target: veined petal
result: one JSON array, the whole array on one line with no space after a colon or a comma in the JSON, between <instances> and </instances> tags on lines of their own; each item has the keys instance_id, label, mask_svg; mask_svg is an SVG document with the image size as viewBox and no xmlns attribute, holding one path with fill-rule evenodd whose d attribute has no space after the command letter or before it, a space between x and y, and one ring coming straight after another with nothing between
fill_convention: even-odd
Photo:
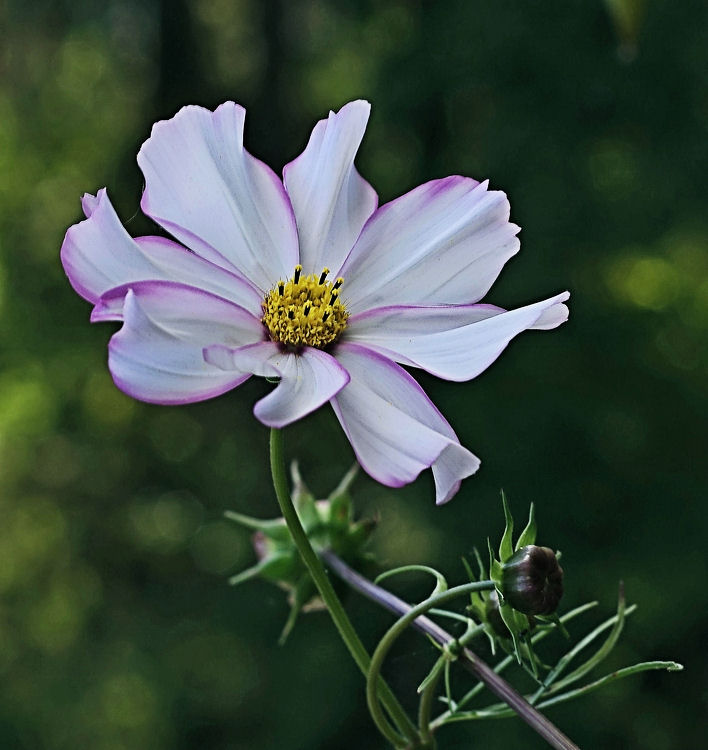
<instances>
[{"instance_id":1,"label":"veined petal","mask_svg":"<svg viewBox=\"0 0 708 750\"><path fill-rule=\"evenodd\" d=\"M509 311L489 305L469 305L430 307L416 307L396 306L374 309L350 318L345 334L346 340L367 346L400 363L421 368L439 377L454 381L464 381L475 377L487 368L502 352L514 336L527 329L547 330L563 323L568 318L568 309L564 303L569 297L569 292L564 292L549 299Z\"/></svg>"},{"instance_id":2,"label":"veined petal","mask_svg":"<svg viewBox=\"0 0 708 750\"><path fill-rule=\"evenodd\" d=\"M300 260L305 272L319 274L323 267L330 267L333 271L340 267L359 235L366 221L379 204L377 194L367 181L362 178L354 167L354 159L364 134L370 111L369 102L355 101L344 106L336 114L331 111L328 118L317 123L303 153L283 169L284 184L291 201L297 222L300 250Z\"/></svg>"},{"instance_id":3,"label":"veined petal","mask_svg":"<svg viewBox=\"0 0 708 750\"><path fill-rule=\"evenodd\" d=\"M332 401L335 412L351 443L360 465L375 479L388 486L401 486L414 480L423 469L432 467L436 489L436 503L441 504L448 501L458 490L462 479L474 473L480 465L479 459L462 446L448 423L409 374L389 359L356 344L340 343L335 356L351 376L351 382Z\"/></svg>"},{"instance_id":4,"label":"veined petal","mask_svg":"<svg viewBox=\"0 0 708 750\"><path fill-rule=\"evenodd\" d=\"M119 220L104 188L95 196L86 193L81 200L86 219L74 225L67 230L60 254L63 267L72 286L77 293L94 304L106 290L132 280L155 278L157 274L155 267L144 255Z\"/></svg>"},{"instance_id":5,"label":"veined petal","mask_svg":"<svg viewBox=\"0 0 708 750\"><path fill-rule=\"evenodd\" d=\"M171 281L140 281L127 284L108 291L100 299L92 312L91 322L100 322L120 320L116 315L116 307L132 291L145 315L164 330L184 340L204 346L219 342L237 347L263 340L265 333L262 322L249 311L219 296L194 287Z\"/></svg>"},{"instance_id":6,"label":"veined petal","mask_svg":"<svg viewBox=\"0 0 708 750\"><path fill-rule=\"evenodd\" d=\"M143 211L198 254L225 268L234 269L264 292L281 278L289 278L298 260L297 233L292 209L282 183L269 167L249 154L243 147L244 108L228 101L213 112L198 106L184 106L173 119L157 123L138 154L138 162L145 176L146 186L141 205Z\"/></svg>"},{"instance_id":7,"label":"veined petal","mask_svg":"<svg viewBox=\"0 0 708 750\"><path fill-rule=\"evenodd\" d=\"M249 373L224 371L205 362L202 353L203 347L215 342L238 346L253 341L257 329L249 319L256 320L249 313L226 301L198 290L162 282L147 282L136 286L125 294L123 308L124 325L111 339L109 346L109 368L117 386L129 395L143 401L162 404L180 404L194 402L214 397L237 386L249 377Z\"/></svg>"},{"instance_id":8,"label":"veined petal","mask_svg":"<svg viewBox=\"0 0 708 750\"><path fill-rule=\"evenodd\" d=\"M135 238L136 244L155 267L164 273L166 278L207 291L230 301L258 316L262 315L261 306L263 294L241 276L206 260L169 239L156 236L142 236Z\"/></svg>"},{"instance_id":9,"label":"veined petal","mask_svg":"<svg viewBox=\"0 0 708 750\"><path fill-rule=\"evenodd\" d=\"M87 218L68 229L61 251L61 259L68 277L75 290L86 299L95 304L106 291L137 281L162 280L177 281L215 293L255 313L259 313L262 296L255 288L235 273L229 272L201 258L175 242L161 237L130 237L117 215L104 188L95 196L86 193L81 200Z\"/></svg>"},{"instance_id":10,"label":"veined petal","mask_svg":"<svg viewBox=\"0 0 708 750\"><path fill-rule=\"evenodd\" d=\"M339 274L344 277L343 298L350 312L355 313L382 306L405 304L466 304L476 302L484 296L508 259L518 251L517 226L509 222L509 204L504 192L487 190L487 181L481 184L470 178L454 176L429 182L379 208L368 221Z\"/></svg>"},{"instance_id":11,"label":"veined petal","mask_svg":"<svg viewBox=\"0 0 708 750\"><path fill-rule=\"evenodd\" d=\"M225 370L243 371L267 377L277 376L281 380L272 392L257 402L254 408L254 414L265 425L278 428L283 427L307 415L335 396L349 381L349 374L333 357L323 351L308 347L299 353L284 352L275 342L263 342L238 349L217 345L205 348L204 357L207 362Z\"/></svg>"}]
</instances>

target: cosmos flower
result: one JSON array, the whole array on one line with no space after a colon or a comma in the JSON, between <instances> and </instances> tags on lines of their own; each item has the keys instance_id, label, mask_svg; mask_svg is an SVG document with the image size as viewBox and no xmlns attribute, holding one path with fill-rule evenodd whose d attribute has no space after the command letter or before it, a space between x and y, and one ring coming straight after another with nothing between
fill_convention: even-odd
<instances>
[{"instance_id":1,"label":"cosmos flower","mask_svg":"<svg viewBox=\"0 0 708 750\"><path fill-rule=\"evenodd\" d=\"M109 367L117 387L138 400L162 404L183 404L213 398L239 385L252 375L278 378L277 387L255 404L254 415L265 425L280 428L330 402L362 467L381 484L398 487L413 481L424 468L432 467L438 504L455 495L462 479L477 471L480 460L460 444L455 432L404 367L421 368L445 380L467 381L490 365L515 335L526 329L551 329L567 319L566 292L512 311L479 302L519 246L506 195L468 177L456 176L431 181L378 208L377 192L356 171L353 162L368 120L370 104L356 100L317 124L303 153L283 169L283 180L243 148L244 108L229 101L214 111L187 105L173 119L157 123L137 155L146 183L140 208L174 239L157 236L131 237L122 225L104 189L81 199L86 219L68 229L60 255L73 289L94 305L91 320L122 322L109 344Z\"/></svg>"}]
</instances>

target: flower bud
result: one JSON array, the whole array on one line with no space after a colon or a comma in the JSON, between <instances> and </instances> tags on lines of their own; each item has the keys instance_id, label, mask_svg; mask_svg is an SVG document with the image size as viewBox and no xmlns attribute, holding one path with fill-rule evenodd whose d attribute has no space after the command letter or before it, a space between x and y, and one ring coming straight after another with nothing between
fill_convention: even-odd
<instances>
[{"instance_id":1,"label":"flower bud","mask_svg":"<svg viewBox=\"0 0 708 750\"><path fill-rule=\"evenodd\" d=\"M551 548L527 545L516 551L503 565L501 590L507 602L516 610L527 615L547 615L553 613L557 608L563 593L563 572Z\"/></svg>"}]
</instances>

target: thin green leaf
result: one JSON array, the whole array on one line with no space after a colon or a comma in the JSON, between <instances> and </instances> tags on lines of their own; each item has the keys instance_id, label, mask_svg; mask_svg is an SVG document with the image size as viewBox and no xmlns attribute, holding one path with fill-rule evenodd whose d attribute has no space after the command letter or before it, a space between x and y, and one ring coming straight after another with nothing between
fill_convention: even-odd
<instances>
[{"instance_id":1,"label":"thin green leaf","mask_svg":"<svg viewBox=\"0 0 708 750\"><path fill-rule=\"evenodd\" d=\"M548 699L538 704L538 708L544 708L585 695L598 689L606 684L632 675L651 670L681 671L684 665L671 661L653 661L641 663L615 671L585 686ZM482 709L471 711L459 711L461 703L457 703L457 711L439 716L434 723L435 727L456 721L475 720L512 717L516 715L506 704L502 703L493 704ZM440 699L447 702L444 698Z\"/></svg>"},{"instance_id":2,"label":"thin green leaf","mask_svg":"<svg viewBox=\"0 0 708 750\"><path fill-rule=\"evenodd\" d=\"M598 689L608 683L626 677L646 671L663 669L667 671L679 671L683 670L683 665L679 663L671 661L652 661L641 663L615 671L589 684L543 701L537 707L543 708L578 697L585 695Z\"/></svg>"},{"instance_id":3,"label":"thin green leaf","mask_svg":"<svg viewBox=\"0 0 708 750\"><path fill-rule=\"evenodd\" d=\"M636 609L636 605L626 608L623 594L619 597L617 614L602 623L583 638L560 659L544 680L544 684L534 696L532 700L538 700L543 693L552 694L557 692L573 682L579 679L605 659L614 647L623 628L625 617ZM557 678L577 655L609 628L611 630L606 640L595 654L562 680L556 682Z\"/></svg>"},{"instance_id":4,"label":"thin green leaf","mask_svg":"<svg viewBox=\"0 0 708 750\"><path fill-rule=\"evenodd\" d=\"M536 525L534 505L531 502L529 512L529 518L526 526L520 535L515 547L515 551L525 546L534 544L536 539L537 526Z\"/></svg>"},{"instance_id":5,"label":"thin green leaf","mask_svg":"<svg viewBox=\"0 0 708 750\"><path fill-rule=\"evenodd\" d=\"M598 602L594 601L579 606L561 616L560 620L564 624L593 608L597 606ZM474 687L470 689L458 703L458 708L464 706L485 688L484 683L479 682ZM515 661L514 655L509 655L496 664L493 669L495 673L499 674ZM531 637L531 642L535 644L555 631L553 627L541 631L537 630ZM631 614L632 608L628 608L626 615Z\"/></svg>"},{"instance_id":6,"label":"thin green leaf","mask_svg":"<svg viewBox=\"0 0 708 750\"><path fill-rule=\"evenodd\" d=\"M536 682L540 682L538 669L539 663L535 653L533 650L531 641L528 631L521 636L526 650L531 670L531 675Z\"/></svg>"},{"instance_id":7,"label":"thin green leaf","mask_svg":"<svg viewBox=\"0 0 708 750\"><path fill-rule=\"evenodd\" d=\"M471 566L465 557L463 556L461 560L466 573L470 581L474 581L478 580L474 575Z\"/></svg>"},{"instance_id":8,"label":"thin green leaf","mask_svg":"<svg viewBox=\"0 0 708 750\"><path fill-rule=\"evenodd\" d=\"M546 618L558 628L563 637L569 640L570 638L570 634L561 621L556 612Z\"/></svg>"},{"instance_id":9,"label":"thin green leaf","mask_svg":"<svg viewBox=\"0 0 708 750\"><path fill-rule=\"evenodd\" d=\"M485 580L487 577L486 571L483 564L480 553L476 546L473 549L473 550L479 570L479 576L478 580Z\"/></svg>"},{"instance_id":10,"label":"thin green leaf","mask_svg":"<svg viewBox=\"0 0 708 750\"><path fill-rule=\"evenodd\" d=\"M472 591L470 594L470 607L476 611L484 606L484 598L481 591ZM466 558L462 557L461 559L470 582L479 580L483 580L483 578L476 579L470 565Z\"/></svg>"},{"instance_id":11,"label":"thin green leaf","mask_svg":"<svg viewBox=\"0 0 708 750\"><path fill-rule=\"evenodd\" d=\"M445 692L448 703L449 709L453 713L457 710L457 706L452 698L451 683L451 661L447 658L444 668L444 676Z\"/></svg>"},{"instance_id":12,"label":"thin green leaf","mask_svg":"<svg viewBox=\"0 0 708 750\"><path fill-rule=\"evenodd\" d=\"M513 518L509 508L507 500L504 492L502 489L501 494L505 518L505 529L499 547L499 558L502 563L506 562L513 554L512 538L514 525Z\"/></svg>"},{"instance_id":13,"label":"thin green leaf","mask_svg":"<svg viewBox=\"0 0 708 750\"><path fill-rule=\"evenodd\" d=\"M430 573L436 580L436 585L430 597L448 590L448 585L446 579L440 572L431 567L423 565L406 565L384 572L377 577L374 582L377 584L387 578L401 573L414 571Z\"/></svg>"},{"instance_id":14,"label":"thin green leaf","mask_svg":"<svg viewBox=\"0 0 708 750\"><path fill-rule=\"evenodd\" d=\"M417 688L417 693L420 694L427 688L429 684L438 678L440 672L448 661L445 655L441 655L436 661L430 671Z\"/></svg>"}]
</instances>

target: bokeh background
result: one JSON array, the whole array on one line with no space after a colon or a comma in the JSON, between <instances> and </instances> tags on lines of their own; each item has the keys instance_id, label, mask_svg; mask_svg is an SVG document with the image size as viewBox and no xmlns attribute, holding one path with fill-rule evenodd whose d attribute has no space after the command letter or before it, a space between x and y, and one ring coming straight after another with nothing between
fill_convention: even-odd
<instances>
[{"instance_id":1,"label":"bokeh background","mask_svg":"<svg viewBox=\"0 0 708 750\"><path fill-rule=\"evenodd\" d=\"M607 669L644 659L677 659L688 666L681 674L649 673L548 713L582 748L690 748L704 745L706 671L706 410L708 399L708 6L703 0L498 2L371 0L106 0L7 0L0 7L0 747L27 750L232 750L381 748L365 709L362 681L323 613L303 616L284 648L275 644L288 610L281 590L260 581L229 589L226 576L253 563L248 534L221 520L226 507L264 517L277 514L267 468L267 431L251 417L252 403L270 387L255 380L213 402L166 409L133 402L114 387L105 365L110 326L89 326L89 306L72 292L58 262L64 230L81 218L79 196L105 185L131 233L155 231L137 211L143 181L133 157L153 124L189 102L213 107L230 98L248 107L246 146L278 171L302 149L315 121L354 97L369 98L374 110L357 165L386 201L429 179L459 173L490 180L510 195L513 219L522 226L522 252L509 263L488 299L507 307L572 289L571 322L553 333L526 333L479 379L462 385L419 379L484 466L449 506L435 509L429 472L404 490L387 490L363 476L355 486L361 512L381 517L373 548L386 564L431 563L461 582L460 555L501 533L500 487L505 489L518 518L536 501L543 543L564 550L568 608L592 598L601 603L588 625L613 612L619 578L638 607ZM331 412L326 409L288 430L288 444L315 492L325 495L351 463L352 453ZM517 720L450 727L440 734L442 748L542 748L546 745ZM426 641L412 634L387 666L394 687L408 700L435 652ZM391 619L353 594L346 603L371 646Z\"/></svg>"}]
</instances>

